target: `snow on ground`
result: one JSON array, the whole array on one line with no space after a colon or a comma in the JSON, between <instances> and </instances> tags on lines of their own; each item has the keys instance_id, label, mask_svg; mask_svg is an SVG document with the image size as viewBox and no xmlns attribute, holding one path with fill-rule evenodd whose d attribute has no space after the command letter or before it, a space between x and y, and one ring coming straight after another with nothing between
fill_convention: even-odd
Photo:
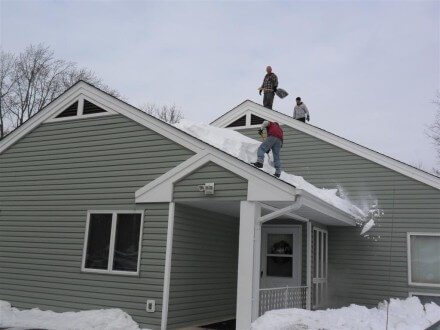
<instances>
[{"instance_id":1,"label":"snow on ground","mask_svg":"<svg viewBox=\"0 0 440 330\"><path fill-rule=\"evenodd\" d=\"M422 305L417 297L412 297L405 300L391 299L388 311L388 327L386 327L387 321L387 303L382 303L376 308L369 309L363 306L355 305L338 309L332 309L316 311L311 311L300 309L288 309L271 311L266 313L252 324L252 330L300 330L323 330L327 329L350 330L384 329L393 330L422 330L440 320L440 307L434 303Z\"/></svg>"},{"instance_id":2,"label":"snow on ground","mask_svg":"<svg viewBox=\"0 0 440 330\"><path fill-rule=\"evenodd\" d=\"M50 311L42 311L36 308L29 310L19 310L12 307L8 302L0 300L0 327L22 327L52 329L67 329L122 330L139 330L139 327L128 314L119 309L107 309L73 312L58 313Z\"/></svg>"},{"instance_id":3,"label":"snow on ground","mask_svg":"<svg viewBox=\"0 0 440 330\"><path fill-rule=\"evenodd\" d=\"M223 151L248 163L257 161L257 150L262 141L252 139L234 130L223 128L219 128L201 123L195 123L187 120L183 120L174 126L205 142ZM300 189L304 190L336 207L352 215L360 221L365 217L365 213L360 209L352 204L349 200L340 198L337 194L337 189L321 189L309 183L300 176L282 172L280 179ZM263 170L268 173L274 174L275 172L272 161L271 162L266 155ZM272 153L269 159L273 159Z\"/></svg>"}]
</instances>

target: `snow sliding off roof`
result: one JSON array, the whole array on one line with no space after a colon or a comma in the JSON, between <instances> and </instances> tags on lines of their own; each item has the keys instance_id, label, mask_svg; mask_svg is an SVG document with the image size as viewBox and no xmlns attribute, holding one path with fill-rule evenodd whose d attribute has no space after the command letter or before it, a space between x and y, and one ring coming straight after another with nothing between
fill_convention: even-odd
<instances>
[{"instance_id":1,"label":"snow sliding off roof","mask_svg":"<svg viewBox=\"0 0 440 330\"><path fill-rule=\"evenodd\" d=\"M187 120L183 120L174 126L205 142L243 161L247 163L256 162L257 150L261 142L250 138L236 131L212 126L200 123L195 123ZM280 178L283 182L293 186L304 195L317 202L323 202L343 214L349 215L354 219L361 221L365 217L364 212L349 201L337 196L337 189L321 189L309 183L300 176L282 172ZM265 157L264 165L262 171L272 175L275 171L273 164L269 157ZM267 175L262 172L261 175ZM278 205L279 208L284 205Z\"/></svg>"}]
</instances>

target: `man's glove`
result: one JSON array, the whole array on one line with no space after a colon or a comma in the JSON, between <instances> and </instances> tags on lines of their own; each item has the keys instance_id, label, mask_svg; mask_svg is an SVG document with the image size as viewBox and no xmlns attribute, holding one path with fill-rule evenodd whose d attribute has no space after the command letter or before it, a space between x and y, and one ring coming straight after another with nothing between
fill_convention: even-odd
<instances>
[{"instance_id":1,"label":"man's glove","mask_svg":"<svg viewBox=\"0 0 440 330\"><path fill-rule=\"evenodd\" d=\"M263 134L263 129L260 128L258 131L258 133L261 137Z\"/></svg>"},{"instance_id":2,"label":"man's glove","mask_svg":"<svg viewBox=\"0 0 440 330\"><path fill-rule=\"evenodd\" d=\"M309 121L310 121L310 115L307 115L307 116L306 120Z\"/></svg>"},{"instance_id":3,"label":"man's glove","mask_svg":"<svg viewBox=\"0 0 440 330\"><path fill-rule=\"evenodd\" d=\"M263 94L262 93L262 89L259 89L259 95Z\"/></svg>"},{"instance_id":4,"label":"man's glove","mask_svg":"<svg viewBox=\"0 0 440 330\"><path fill-rule=\"evenodd\" d=\"M277 90L277 86L274 86L273 88L273 92L276 92Z\"/></svg>"}]
</instances>

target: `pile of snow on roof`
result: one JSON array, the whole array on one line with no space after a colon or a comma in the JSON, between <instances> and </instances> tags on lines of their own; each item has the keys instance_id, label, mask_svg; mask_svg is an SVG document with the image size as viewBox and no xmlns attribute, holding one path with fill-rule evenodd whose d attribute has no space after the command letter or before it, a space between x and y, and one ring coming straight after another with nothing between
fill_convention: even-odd
<instances>
[{"instance_id":1,"label":"pile of snow on roof","mask_svg":"<svg viewBox=\"0 0 440 330\"><path fill-rule=\"evenodd\" d=\"M311 330L336 329L342 330L357 329L378 329L401 330L423 330L440 320L440 307L434 303L430 303L422 305L417 297L412 297L405 300L391 299L388 307L386 302L380 304L377 308L368 309L367 307L352 304L348 307L344 307L339 309L332 309L312 311L301 309L287 309L270 311L266 313L252 324L251 330L263 330L267 329L276 330L305 329Z\"/></svg>"},{"instance_id":2,"label":"pile of snow on roof","mask_svg":"<svg viewBox=\"0 0 440 330\"><path fill-rule=\"evenodd\" d=\"M205 142L247 163L255 162L257 159L257 150L261 142L248 137L236 131L230 129L220 128L201 123L197 123L186 120L183 120L174 126ZM343 199L337 196L337 189L321 189L307 182L303 177L283 172L282 173L280 179L319 198L332 205L354 216L356 219L361 220L365 217L365 213L346 199ZM270 154L270 161L267 156L265 158L263 170L270 174L274 174L275 170L272 161L274 157Z\"/></svg>"}]
</instances>

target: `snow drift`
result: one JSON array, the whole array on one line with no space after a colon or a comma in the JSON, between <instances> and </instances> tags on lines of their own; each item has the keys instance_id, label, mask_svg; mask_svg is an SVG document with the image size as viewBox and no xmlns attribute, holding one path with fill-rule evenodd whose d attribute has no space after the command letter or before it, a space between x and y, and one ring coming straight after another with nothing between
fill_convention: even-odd
<instances>
[{"instance_id":1,"label":"snow drift","mask_svg":"<svg viewBox=\"0 0 440 330\"><path fill-rule=\"evenodd\" d=\"M183 120L174 126L175 127L243 161L247 163L255 162L257 159L257 150L261 142L250 138L236 131L229 129L219 128L201 123L195 123L187 120ZM362 222L366 214L360 209L351 203L349 200L340 198L337 194L337 189L320 189L303 179L303 177L287 173L283 171L280 177L280 179L298 188L306 191L315 196L353 216ZM273 162L268 159L270 157L265 157L263 170L270 174L274 174L275 170L273 166Z\"/></svg>"},{"instance_id":2,"label":"snow drift","mask_svg":"<svg viewBox=\"0 0 440 330\"><path fill-rule=\"evenodd\" d=\"M386 302L382 303L376 308L369 309L363 306L355 305L338 309L332 309L316 311L312 311L300 309L287 309L270 311L266 313L252 324L252 330L289 330L298 329L317 330L336 329L343 330L354 329L358 330L377 329L402 330L423 330L440 320L440 307L434 303L422 305L417 297L412 297L405 300L391 299L388 307ZM387 325L387 308L388 310L388 328Z\"/></svg>"},{"instance_id":3,"label":"snow drift","mask_svg":"<svg viewBox=\"0 0 440 330\"><path fill-rule=\"evenodd\" d=\"M0 327L22 327L52 329L86 329L105 330L109 329L118 330L139 330L139 327L128 314L119 309L108 309L73 312L58 313L51 311L42 311L37 308L28 310L21 310L11 307L10 303L0 300Z\"/></svg>"}]
</instances>

